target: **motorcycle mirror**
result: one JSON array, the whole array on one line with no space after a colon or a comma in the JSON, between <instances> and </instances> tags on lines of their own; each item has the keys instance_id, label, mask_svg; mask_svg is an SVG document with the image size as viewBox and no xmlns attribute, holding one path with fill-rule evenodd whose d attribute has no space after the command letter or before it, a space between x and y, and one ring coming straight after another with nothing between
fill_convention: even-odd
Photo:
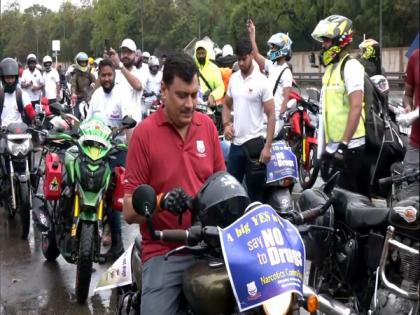
<instances>
[{"instance_id":1,"label":"motorcycle mirror","mask_svg":"<svg viewBox=\"0 0 420 315\"><path fill-rule=\"evenodd\" d=\"M122 121L122 125L127 129L130 129L135 127L137 123L134 119L128 116L125 116Z\"/></svg>"},{"instance_id":2,"label":"motorcycle mirror","mask_svg":"<svg viewBox=\"0 0 420 315\"><path fill-rule=\"evenodd\" d=\"M132 200L132 204L134 209L139 215L146 216L151 216L156 207L156 194L153 188L146 184L142 184L136 188L133 194Z\"/></svg>"},{"instance_id":3,"label":"motorcycle mirror","mask_svg":"<svg viewBox=\"0 0 420 315\"><path fill-rule=\"evenodd\" d=\"M61 106L59 103L53 103L49 105L49 108L52 113L57 116L59 116L60 115L62 111Z\"/></svg>"},{"instance_id":4,"label":"motorcycle mirror","mask_svg":"<svg viewBox=\"0 0 420 315\"><path fill-rule=\"evenodd\" d=\"M328 181L323 188L323 192L328 196L330 196L331 193L337 184L340 177L340 172L338 171L332 175L329 179Z\"/></svg>"}]
</instances>

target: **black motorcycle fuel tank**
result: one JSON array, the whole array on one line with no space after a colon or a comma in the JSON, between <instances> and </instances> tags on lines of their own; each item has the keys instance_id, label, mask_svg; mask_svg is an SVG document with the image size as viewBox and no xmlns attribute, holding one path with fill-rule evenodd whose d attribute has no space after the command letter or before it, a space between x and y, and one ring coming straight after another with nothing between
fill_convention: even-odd
<instances>
[{"instance_id":1,"label":"black motorcycle fuel tank","mask_svg":"<svg viewBox=\"0 0 420 315\"><path fill-rule=\"evenodd\" d=\"M234 311L235 300L229 280L228 274L222 260L217 261L201 260L186 270L183 276L183 292L195 315L196 314L204 315L225 314L230 314Z\"/></svg>"}]
</instances>

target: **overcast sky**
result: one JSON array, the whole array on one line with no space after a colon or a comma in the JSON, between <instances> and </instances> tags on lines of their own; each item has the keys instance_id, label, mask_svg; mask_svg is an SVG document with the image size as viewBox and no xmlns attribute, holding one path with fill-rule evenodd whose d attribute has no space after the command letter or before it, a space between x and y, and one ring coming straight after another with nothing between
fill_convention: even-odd
<instances>
[{"instance_id":1,"label":"overcast sky","mask_svg":"<svg viewBox=\"0 0 420 315\"><path fill-rule=\"evenodd\" d=\"M64 1L65 0L20 0L16 1L20 4L21 11L33 5L34 4L39 4L44 6L54 11L58 11L59 8ZM14 1L13 0L1 0L1 4L3 8L4 7L9 3ZM69 0L74 4L79 5L81 1L77 0Z\"/></svg>"}]
</instances>

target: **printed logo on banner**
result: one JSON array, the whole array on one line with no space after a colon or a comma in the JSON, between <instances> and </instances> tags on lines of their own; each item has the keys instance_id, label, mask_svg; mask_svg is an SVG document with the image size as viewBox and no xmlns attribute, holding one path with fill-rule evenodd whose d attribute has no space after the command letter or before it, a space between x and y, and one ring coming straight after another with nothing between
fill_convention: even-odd
<instances>
[{"instance_id":1,"label":"printed logo on banner","mask_svg":"<svg viewBox=\"0 0 420 315\"><path fill-rule=\"evenodd\" d=\"M261 295L258 291L255 281L253 281L247 284L247 288L249 296L248 295L248 300L254 300L260 297Z\"/></svg>"},{"instance_id":2,"label":"printed logo on banner","mask_svg":"<svg viewBox=\"0 0 420 315\"><path fill-rule=\"evenodd\" d=\"M289 222L278 216L274 209L267 205L261 205L247 213L225 229L219 229L220 236L224 258L232 287L240 312L261 305L265 301L286 292L293 292L302 295L304 275L305 251L304 244L297 229Z\"/></svg>"},{"instance_id":3,"label":"printed logo on banner","mask_svg":"<svg viewBox=\"0 0 420 315\"><path fill-rule=\"evenodd\" d=\"M269 183L283 179L289 177L291 177L298 180L298 167L297 160L295 154L291 150L283 141L279 141L272 144L271 151L271 158L267 165L267 178L266 182Z\"/></svg>"}]
</instances>

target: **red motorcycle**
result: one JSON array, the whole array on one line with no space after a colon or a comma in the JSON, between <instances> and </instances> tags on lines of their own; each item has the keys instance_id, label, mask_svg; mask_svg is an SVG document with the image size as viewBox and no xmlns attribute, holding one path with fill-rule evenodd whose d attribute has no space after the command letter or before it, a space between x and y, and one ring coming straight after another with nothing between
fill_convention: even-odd
<instances>
[{"instance_id":1,"label":"red motorcycle","mask_svg":"<svg viewBox=\"0 0 420 315\"><path fill-rule=\"evenodd\" d=\"M319 91L315 89L307 89L308 99L304 99L298 91L292 91L289 96L289 101L287 105L287 110L284 116L285 123L283 129L283 137L288 143L297 158L299 167L299 183L303 189L311 188L315 182L318 176L319 168L317 156L318 144L317 134L319 106L318 102L319 96Z\"/></svg>"}]
</instances>

